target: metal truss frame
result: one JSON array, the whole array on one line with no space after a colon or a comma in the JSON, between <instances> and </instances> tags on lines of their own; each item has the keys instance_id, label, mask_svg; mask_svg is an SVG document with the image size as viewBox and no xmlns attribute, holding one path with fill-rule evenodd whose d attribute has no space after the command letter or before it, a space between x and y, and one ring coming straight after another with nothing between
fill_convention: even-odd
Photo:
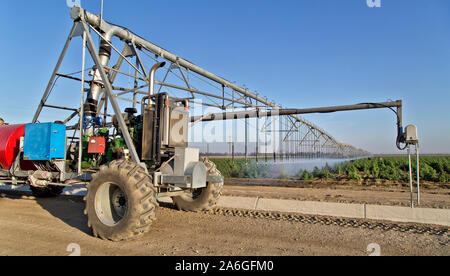
<instances>
[{"instance_id":1,"label":"metal truss frame","mask_svg":"<svg viewBox=\"0 0 450 276\"><path fill-rule=\"evenodd\" d=\"M78 107L65 107L50 105L46 103L56 82L60 77L82 82L82 94L89 91L83 85L95 82L85 80L84 56L81 78L59 72L62 63L73 38L79 36L83 38L83 47L87 48L101 78L102 95L98 104L99 114L107 117L112 116L106 112L111 105L117 118L132 158L135 162L140 163L139 157L134 147L119 108L118 100L129 102L135 107L141 104L140 98L147 96L150 83L147 69L151 68L153 64L146 64L144 57L154 62L165 61L168 65L163 73L163 77L155 82L158 92L168 89L184 93L191 104L197 104L222 110L232 109L243 110L250 109L275 111L283 107L248 90L211 73L134 34L129 30L105 21L98 15L92 14L78 7L74 7L71 12L74 24L70 32L40 103L33 118L33 122L37 122L44 107L71 111L70 115L62 121L66 124L78 116L82 117L83 111L83 103ZM314 124L296 115L280 116L279 129L274 130L269 128L270 122L266 121L262 128L257 124L257 131L262 133L279 132L282 144L278 153L273 154L286 155L300 155L307 152L313 157L327 156L341 158L346 157L368 156L368 152L349 145L338 142L333 136ZM95 45L93 35L107 42L118 58L112 67L102 65L97 46ZM114 82L119 75L133 80L133 87L124 87ZM83 131L81 126L82 118L78 123L68 129ZM124 62L135 72L130 73L122 69ZM118 43L113 42L112 37L120 38L121 48ZM245 118L247 131L249 121ZM260 152L257 144L255 152ZM203 88L196 88L199 83ZM288 147L293 152L287 152Z\"/></svg>"}]
</instances>

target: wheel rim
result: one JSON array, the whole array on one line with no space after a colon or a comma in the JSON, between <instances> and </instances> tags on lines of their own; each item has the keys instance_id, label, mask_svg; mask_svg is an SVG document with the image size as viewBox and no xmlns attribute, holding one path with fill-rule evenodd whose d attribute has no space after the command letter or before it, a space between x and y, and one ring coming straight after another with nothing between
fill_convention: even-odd
<instances>
[{"instance_id":1,"label":"wheel rim","mask_svg":"<svg viewBox=\"0 0 450 276\"><path fill-rule=\"evenodd\" d=\"M125 216L127 211L128 203L125 193L121 189L121 188L113 183L103 183L99 188L95 196L95 209L97 216L102 223L106 225L111 227L117 225L122 221Z\"/></svg>"}]
</instances>

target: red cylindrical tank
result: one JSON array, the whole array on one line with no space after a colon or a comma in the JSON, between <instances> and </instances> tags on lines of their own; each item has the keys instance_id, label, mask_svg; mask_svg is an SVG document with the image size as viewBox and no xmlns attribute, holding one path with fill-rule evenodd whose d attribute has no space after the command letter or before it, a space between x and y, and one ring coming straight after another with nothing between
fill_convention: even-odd
<instances>
[{"instance_id":1,"label":"red cylindrical tank","mask_svg":"<svg viewBox=\"0 0 450 276\"><path fill-rule=\"evenodd\" d=\"M24 136L25 132L25 125L5 125L0 127L0 168L6 170L10 170L11 166L19 151L20 143L20 138Z\"/></svg>"}]
</instances>

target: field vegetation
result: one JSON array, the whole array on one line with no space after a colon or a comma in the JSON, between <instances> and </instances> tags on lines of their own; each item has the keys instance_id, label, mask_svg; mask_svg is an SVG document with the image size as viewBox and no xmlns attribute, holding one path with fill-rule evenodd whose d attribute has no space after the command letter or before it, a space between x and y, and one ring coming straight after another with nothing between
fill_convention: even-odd
<instances>
[{"instance_id":1,"label":"field vegetation","mask_svg":"<svg viewBox=\"0 0 450 276\"><path fill-rule=\"evenodd\" d=\"M409 166L407 157L373 157L369 158L345 162L334 166L326 166L323 168L316 168L311 171L299 169L298 173L294 175L290 175L284 169L275 174L269 167L263 164L258 165L254 159L250 159L247 163L244 159L237 159L233 160L222 158L211 159L226 178L271 178L296 179L308 181L319 179L336 179L340 180L344 179L359 180L386 180L398 182L409 182ZM420 173L421 179L429 182L450 183L450 156L424 156L420 158ZM413 173L413 177L415 177L416 167L416 161L413 157L412 163Z\"/></svg>"}]
</instances>

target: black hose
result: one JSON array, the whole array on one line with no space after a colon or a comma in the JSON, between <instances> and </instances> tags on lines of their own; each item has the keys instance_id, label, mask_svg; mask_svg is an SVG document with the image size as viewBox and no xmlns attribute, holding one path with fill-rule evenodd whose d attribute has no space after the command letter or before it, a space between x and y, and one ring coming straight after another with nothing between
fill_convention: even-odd
<instances>
[{"instance_id":1,"label":"black hose","mask_svg":"<svg viewBox=\"0 0 450 276\"><path fill-rule=\"evenodd\" d=\"M388 108L396 114L397 120L397 130L396 147L400 150L402 151L406 149L407 147L407 146L406 143L404 147L401 147L401 143L405 143L404 138L403 127L401 126L400 117L397 111L391 107L378 103L360 103L363 104L367 104L384 107Z\"/></svg>"}]
</instances>

